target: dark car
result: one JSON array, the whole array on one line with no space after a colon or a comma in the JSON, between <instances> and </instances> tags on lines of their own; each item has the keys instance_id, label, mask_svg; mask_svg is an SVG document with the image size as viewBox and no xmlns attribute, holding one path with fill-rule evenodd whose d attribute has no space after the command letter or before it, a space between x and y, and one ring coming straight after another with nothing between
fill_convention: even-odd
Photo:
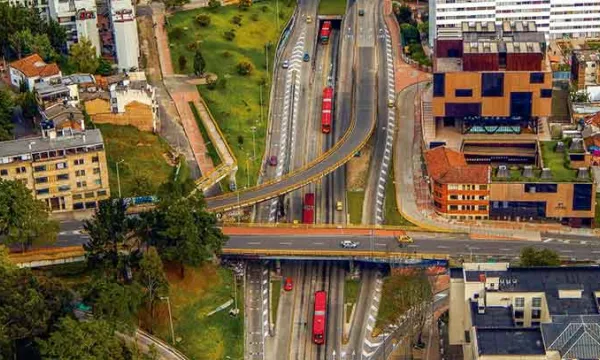
<instances>
[{"instance_id":1,"label":"dark car","mask_svg":"<svg viewBox=\"0 0 600 360\"><path fill-rule=\"evenodd\" d=\"M276 155L272 155L269 159L269 165L272 166L276 166L277 164L277 157Z\"/></svg>"},{"instance_id":2,"label":"dark car","mask_svg":"<svg viewBox=\"0 0 600 360\"><path fill-rule=\"evenodd\" d=\"M310 55L307 53L305 53L303 57L303 61L306 62L310 61Z\"/></svg>"},{"instance_id":3,"label":"dark car","mask_svg":"<svg viewBox=\"0 0 600 360\"><path fill-rule=\"evenodd\" d=\"M360 16L364 16L365 12L364 9L359 9L358 14Z\"/></svg>"}]
</instances>

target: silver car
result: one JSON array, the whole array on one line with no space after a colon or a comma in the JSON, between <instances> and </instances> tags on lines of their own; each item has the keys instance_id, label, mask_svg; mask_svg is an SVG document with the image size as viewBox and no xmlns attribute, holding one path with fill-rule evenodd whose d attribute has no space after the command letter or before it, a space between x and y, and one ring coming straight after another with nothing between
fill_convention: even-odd
<instances>
[{"instance_id":1,"label":"silver car","mask_svg":"<svg viewBox=\"0 0 600 360\"><path fill-rule=\"evenodd\" d=\"M289 67L289 62L288 60L284 60L282 64L282 68L284 69L288 69Z\"/></svg>"},{"instance_id":2,"label":"silver car","mask_svg":"<svg viewBox=\"0 0 600 360\"><path fill-rule=\"evenodd\" d=\"M358 242L348 240L344 240L340 242L340 246L344 248L356 248L358 247L360 243Z\"/></svg>"}]
</instances>

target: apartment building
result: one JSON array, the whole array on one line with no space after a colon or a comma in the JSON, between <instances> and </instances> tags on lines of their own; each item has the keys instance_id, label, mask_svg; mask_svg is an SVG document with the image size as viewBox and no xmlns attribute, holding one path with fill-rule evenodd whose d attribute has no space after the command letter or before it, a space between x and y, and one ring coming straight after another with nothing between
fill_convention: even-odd
<instances>
[{"instance_id":1,"label":"apartment building","mask_svg":"<svg viewBox=\"0 0 600 360\"><path fill-rule=\"evenodd\" d=\"M439 30L444 29L460 28L462 22L486 22L490 21L500 24L505 21L513 22L520 21L533 21L544 35L547 40L563 38L600 37L600 0L431 0L429 3L430 45L433 46Z\"/></svg>"},{"instance_id":2,"label":"apartment building","mask_svg":"<svg viewBox=\"0 0 600 360\"><path fill-rule=\"evenodd\" d=\"M67 35L67 44L69 47L84 38L87 38L95 48L97 55L100 55L100 41L97 20L97 9L95 0L49 0L49 15L65 28Z\"/></svg>"},{"instance_id":3,"label":"apartment building","mask_svg":"<svg viewBox=\"0 0 600 360\"><path fill-rule=\"evenodd\" d=\"M98 129L78 131L66 126L60 129L56 129L52 121L42 123L43 135L39 137L0 142L0 177L4 179L22 181L33 193L36 198L45 201L51 211L56 212L95 208L100 200L108 199L110 195L107 164L102 135Z\"/></svg>"},{"instance_id":4,"label":"apartment building","mask_svg":"<svg viewBox=\"0 0 600 360\"><path fill-rule=\"evenodd\" d=\"M135 10L131 0L108 0L113 36L115 47L115 52L118 69L121 71L136 71L139 67L139 50L137 24L135 17Z\"/></svg>"},{"instance_id":5,"label":"apartment building","mask_svg":"<svg viewBox=\"0 0 600 360\"><path fill-rule=\"evenodd\" d=\"M505 22L499 27L494 22L480 23L469 23L463 22L459 33L454 33L437 39L434 66L432 111L436 127L455 128L463 134L538 133L540 118L550 117L552 97L552 75L549 64L545 56L544 34L538 31L534 23L512 23Z\"/></svg>"},{"instance_id":6,"label":"apartment building","mask_svg":"<svg viewBox=\"0 0 600 360\"><path fill-rule=\"evenodd\" d=\"M450 269L449 345L462 347L465 360L520 359L536 360L573 359L600 359L600 286L598 282L600 267L560 267L528 268L512 267L507 263L465 263L462 268Z\"/></svg>"}]
</instances>

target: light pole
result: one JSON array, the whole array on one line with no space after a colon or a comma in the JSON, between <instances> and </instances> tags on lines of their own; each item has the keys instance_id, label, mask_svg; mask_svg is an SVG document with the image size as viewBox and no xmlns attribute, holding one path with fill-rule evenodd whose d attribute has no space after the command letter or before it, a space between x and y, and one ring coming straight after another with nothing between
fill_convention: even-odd
<instances>
[{"instance_id":1,"label":"light pole","mask_svg":"<svg viewBox=\"0 0 600 360\"><path fill-rule=\"evenodd\" d=\"M252 126L251 128L253 143L253 161L257 160L256 159L256 150L255 137L255 133L257 129L256 126ZM261 114L262 112L262 106L261 108Z\"/></svg>"},{"instance_id":2,"label":"light pole","mask_svg":"<svg viewBox=\"0 0 600 360\"><path fill-rule=\"evenodd\" d=\"M169 296L163 296L165 297L160 297L161 300L166 300L168 305L169 318L170 322L170 326L172 341L174 345L175 343L175 339L173 323L172 316L170 300Z\"/></svg>"},{"instance_id":3,"label":"light pole","mask_svg":"<svg viewBox=\"0 0 600 360\"><path fill-rule=\"evenodd\" d=\"M121 161L116 162L116 171L117 175L118 189L119 198L122 198L121 193L120 175L119 172L119 164L124 162L124 159L119 160Z\"/></svg>"},{"instance_id":4,"label":"light pole","mask_svg":"<svg viewBox=\"0 0 600 360\"><path fill-rule=\"evenodd\" d=\"M246 165L247 181L247 186L245 187L249 188L250 177L249 174L249 154L245 154L247 155L246 161Z\"/></svg>"},{"instance_id":5,"label":"light pole","mask_svg":"<svg viewBox=\"0 0 600 360\"><path fill-rule=\"evenodd\" d=\"M241 221L240 218L241 214L240 213L240 191L238 188L237 194L237 198L238 210L237 208L238 216L238 226L239 226Z\"/></svg>"}]
</instances>

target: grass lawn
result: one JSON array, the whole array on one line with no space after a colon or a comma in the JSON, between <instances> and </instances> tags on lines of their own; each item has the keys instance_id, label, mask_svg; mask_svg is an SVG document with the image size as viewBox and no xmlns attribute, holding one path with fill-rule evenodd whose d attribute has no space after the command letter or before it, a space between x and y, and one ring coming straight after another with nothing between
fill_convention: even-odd
<instances>
[{"instance_id":1,"label":"grass lawn","mask_svg":"<svg viewBox=\"0 0 600 360\"><path fill-rule=\"evenodd\" d=\"M558 153L554 151L557 141L547 141L545 142L540 142L542 155L544 166L550 168L552 172L553 178L556 181L575 181L577 178L577 170L566 168L565 153Z\"/></svg>"},{"instance_id":2,"label":"grass lawn","mask_svg":"<svg viewBox=\"0 0 600 360\"><path fill-rule=\"evenodd\" d=\"M282 281L280 280L272 280L271 283L271 320L273 324L276 324L279 301L281 294L281 285Z\"/></svg>"},{"instance_id":3,"label":"grass lawn","mask_svg":"<svg viewBox=\"0 0 600 360\"><path fill-rule=\"evenodd\" d=\"M244 335L243 292L242 281L238 281L238 305L241 314L234 318L228 314L229 308L207 317L207 314L222 304L233 298L233 275L231 271L211 264L198 268L186 268L185 278L180 279L177 270L167 271L170 285L170 297L174 326L175 337L182 339L176 346L191 359L221 360L230 357L234 359L242 359L244 355ZM163 304L158 310L156 333L163 339L170 341L168 310Z\"/></svg>"},{"instance_id":4,"label":"grass lawn","mask_svg":"<svg viewBox=\"0 0 600 360\"><path fill-rule=\"evenodd\" d=\"M204 142L206 146L207 152L212 161L214 166L217 167L222 162L218 152L216 148L212 142L211 142L205 127L200 117L197 109L193 102L188 102L191 109L202 136Z\"/></svg>"},{"instance_id":5,"label":"grass lawn","mask_svg":"<svg viewBox=\"0 0 600 360\"><path fill-rule=\"evenodd\" d=\"M384 205L384 225L407 226L412 226L414 225L402 216L398 209L396 198L395 188L394 181L394 173L393 168L388 174L388 179L386 183L386 191Z\"/></svg>"},{"instance_id":6,"label":"grass lawn","mask_svg":"<svg viewBox=\"0 0 600 360\"><path fill-rule=\"evenodd\" d=\"M352 304L345 309L347 309L346 313L346 317L345 321L348 322L350 318L351 313L352 305L356 303L360 289L360 281L357 279L346 279L344 286L344 299L343 304Z\"/></svg>"},{"instance_id":7,"label":"grass lawn","mask_svg":"<svg viewBox=\"0 0 600 360\"><path fill-rule=\"evenodd\" d=\"M364 197L364 191L347 191L347 198L348 212L350 216L350 224L361 224L362 220L362 216Z\"/></svg>"},{"instance_id":8,"label":"grass lawn","mask_svg":"<svg viewBox=\"0 0 600 360\"><path fill-rule=\"evenodd\" d=\"M279 29L276 28L276 17L275 0L267 0L255 4L245 12L234 6L226 6L211 10L205 8L179 12L169 18L170 25L169 38L173 63L176 71L182 73L191 73L193 69L193 60L196 46L200 48L206 64L206 71L217 75L219 79L215 88L211 90L206 85L199 86L199 90L228 141L238 161L239 169L237 173L238 187L247 184L247 168L250 175L250 185L256 184L265 147L271 71L276 46L280 33L293 11L295 2L289 0L279 1ZM237 65L242 61L250 62L254 68L249 75L243 76L238 74ZM211 19L210 25L201 28L194 19L198 14L208 14ZM231 41L225 40L224 33L235 29L235 38ZM252 127L256 127L255 135L256 159L253 158L253 144ZM187 60L184 70L179 67L179 57L184 56ZM241 15L241 25L234 24L231 19ZM267 57L265 55L265 46L267 42L271 44ZM266 61L268 57L269 74L266 70ZM262 121L261 118L261 92L262 94Z\"/></svg>"},{"instance_id":9,"label":"grass lawn","mask_svg":"<svg viewBox=\"0 0 600 360\"><path fill-rule=\"evenodd\" d=\"M168 162L170 155L170 146L161 138L154 134L140 131L133 126L122 126L107 124L99 124L95 126L101 130L104 140L106 152L110 186L113 196L118 196L118 188L116 170L116 161L124 160L119 166L122 197L150 195L155 194L157 187L168 179L172 175L174 167Z\"/></svg>"},{"instance_id":10,"label":"grass lawn","mask_svg":"<svg viewBox=\"0 0 600 360\"><path fill-rule=\"evenodd\" d=\"M322 0L319 2L318 15L344 15L346 8L346 0Z\"/></svg>"}]
</instances>

